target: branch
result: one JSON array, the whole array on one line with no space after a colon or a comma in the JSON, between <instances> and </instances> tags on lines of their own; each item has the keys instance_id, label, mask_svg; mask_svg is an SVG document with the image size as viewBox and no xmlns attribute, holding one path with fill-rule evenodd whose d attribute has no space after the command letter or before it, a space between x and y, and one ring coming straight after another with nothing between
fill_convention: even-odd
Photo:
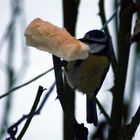
<instances>
[{"instance_id":1,"label":"branch","mask_svg":"<svg viewBox=\"0 0 140 140\"><path fill-rule=\"evenodd\" d=\"M25 124L18 137L17 138L17 139L15 137L16 134L18 129L18 125L24 120L24 116L16 123L9 128L7 129L9 130L7 130L10 136L10 137L5 140L11 140L12 139L13 140L21 140L27 129L28 128L31 121L34 115L34 113L40 100L42 94L44 90L42 86L39 86L37 94L31 110L29 114L28 116L27 114L28 118Z\"/></svg>"},{"instance_id":2,"label":"branch","mask_svg":"<svg viewBox=\"0 0 140 140\"><path fill-rule=\"evenodd\" d=\"M34 103L31 110L28 118L25 124L18 137L17 136L17 140L21 140L23 136L28 128L32 119L34 115L34 113L40 100L42 94L44 90L42 86L39 86L36 98L35 99Z\"/></svg>"},{"instance_id":3,"label":"branch","mask_svg":"<svg viewBox=\"0 0 140 140\"><path fill-rule=\"evenodd\" d=\"M72 36L75 36L76 24L77 23L78 9L80 2L80 0L64 0L62 1L63 11L63 24L64 26L67 30ZM64 82L64 86L65 90L69 91L69 93L67 97L65 97L65 103L66 101L69 105L70 110L73 115L75 114L75 95L73 90L69 85L67 82L66 77L63 79L65 79ZM69 127L67 127L67 118L64 113L63 118L63 130L64 136L63 134L63 139L69 140L73 140L74 138L72 133L71 132ZM72 8L69 8L70 7Z\"/></svg>"},{"instance_id":4,"label":"branch","mask_svg":"<svg viewBox=\"0 0 140 140\"><path fill-rule=\"evenodd\" d=\"M117 14L119 6L120 8L120 4L119 2L114 11L114 12L111 17L107 20L106 20L104 8L104 1L99 0L101 1L99 3L100 13L99 14L101 18L102 24L103 22L103 27L100 29L103 30L106 28L107 28L107 26L115 17ZM106 29L107 31L108 33L108 29Z\"/></svg>"},{"instance_id":5,"label":"branch","mask_svg":"<svg viewBox=\"0 0 140 140\"><path fill-rule=\"evenodd\" d=\"M111 53L110 51L111 55L111 59L112 67L115 74L117 70L116 69L118 66L118 62L117 62L113 47L113 45L110 33L108 28L108 24L112 19L113 21L113 19L116 15L119 7L120 5L120 3L118 4L113 14L109 19L109 20L106 19L104 5L104 0L100 0L99 3L99 10L100 12L99 13L103 27L100 29L103 30L103 28L105 32L108 36L108 37L110 44L108 44L112 47L110 47L111 51L110 49Z\"/></svg>"},{"instance_id":6,"label":"branch","mask_svg":"<svg viewBox=\"0 0 140 140\"><path fill-rule=\"evenodd\" d=\"M82 124L78 124L78 123L75 118L71 110L70 110L68 102L65 100L65 96L69 93L69 91L65 91L64 87L64 83L62 75L61 62L60 58L57 57L53 55L54 70L56 81L56 85L58 98L60 102L65 115L67 119L68 127L69 125L70 129L75 137L76 139L77 140L87 140L88 133L88 129Z\"/></svg>"},{"instance_id":7,"label":"branch","mask_svg":"<svg viewBox=\"0 0 140 140\"><path fill-rule=\"evenodd\" d=\"M13 88L7 92L1 95L0 98L1 99L7 96L13 92L19 89L24 87L25 86L26 86L31 83L40 78L49 72L53 70L53 68L50 68L50 69L35 77L27 82L26 82L23 84Z\"/></svg>"},{"instance_id":8,"label":"branch","mask_svg":"<svg viewBox=\"0 0 140 140\"><path fill-rule=\"evenodd\" d=\"M133 13L133 0L121 0L121 6L119 19L119 24L118 41L118 67L116 68L115 77L114 86L112 90L113 94L113 100L111 114L111 118L113 122L116 126L117 124L117 128L110 127L109 136L109 140L116 139L118 135L122 125L123 111L124 93L126 81L127 72L129 57L130 48L131 44L130 42L131 30L132 19Z\"/></svg>"},{"instance_id":9,"label":"branch","mask_svg":"<svg viewBox=\"0 0 140 140\"><path fill-rule=\"evenodd\" d=\"M107 25L108 25L107 22L105 14L104 5L104 0L100 0L99 3L99 16L101 17L101 21L103 25L103 26L102 30L103 28L106 34L107 33L109 36L109 31Z\"/></svg>"},{"instance_id":10,"label":"branch","mask_svg":"<svg viewBox=\"0 0 140 140\"><path fill-rule=\"evenodd\" d=\"M16 134L17 134L18 126L25 120L30 116L30 113L26 115L22 115L24 116L21 118L15 123L7 129L7 131L10 136L11 137L7 139L7 140L11 138L14 139ZM53 88L54 90L55 83L53 83L53 84L46 94L40 105L37 110L33 113L33 116L38 115L39 115L45 104L49 96L52 92Z\"/></svg>"},{"instance_id":11,"label":"branch","mask_svg":"<svg viewBox=\"0 0 140 140\"><path fill-rule=\"evenodd\" d=\"M122 128L121 135L123 136L123 140L132 140L133 137L140 123L140 105L138 109L137 110L137 111L133 117L131 122L129 123L131 124L126 125Z\"/></svg>"},{"instance_id":12,"label":"branch","mask_svg":"<svg viewBox=\"0 0 140 140\"><path fill-rule=\"evenodd\" d=\"M101 112L101 114L102 112L104 116L108 123L111 124L111 119L107 113L104 109L103 107L97 98L98 97L95 97L96 101L97 104Z\"/></svg>"}]
</instances>

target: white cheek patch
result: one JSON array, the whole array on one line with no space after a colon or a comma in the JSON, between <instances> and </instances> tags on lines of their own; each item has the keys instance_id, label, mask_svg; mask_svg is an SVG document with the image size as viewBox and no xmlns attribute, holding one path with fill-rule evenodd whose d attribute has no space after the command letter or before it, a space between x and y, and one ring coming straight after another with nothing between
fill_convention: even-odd
<instances>
[{"instance_id":1,"label":"white cheek patch","mask_svg":"<svg viewBox=\"0 0 140 140\"><path fill-rule=\"evenodd\" d=\"M44 21L38 18L36 18L28 25L25 31L26 43L26 45L34 47L40 50L48 52L57 56L67 61L69 61L81 59L86 59L89 55L88 50L89 52L89 49L87 45L79 41L68 33L66 29L62 28L60 28L46 21Z\"/></svg>"}]
</instances>

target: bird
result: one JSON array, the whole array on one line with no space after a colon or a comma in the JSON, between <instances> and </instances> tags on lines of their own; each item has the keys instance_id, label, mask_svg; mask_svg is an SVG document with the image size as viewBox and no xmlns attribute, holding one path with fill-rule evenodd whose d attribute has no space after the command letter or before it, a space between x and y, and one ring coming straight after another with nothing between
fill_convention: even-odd
<instances>
[{"instance_id":1,"label":"bird","mask_svg":"<svg viewBox=\"0 0 140 140\"><path fill-rule=\"evenodd\" d=\"M26 43L26 45L31 46L54 55L60 58L66 62L65 68L64 68L67 81L69 85L70 86L74 89L78 90L84 94L86 94L87 103L87 118L86 118L88 123L93 123L96 127L98 124L98 120L96 106L95 98L101 87L108 71L109 70L112 46L109 36L106 35L103 31L99 30L91 30L86 33L83 38L79 39L79 40L72 36L71 35L65 28L60 28L47 21L45 21L39 18L36 18L28 25L25 31Z\"/></svg>"},{"instance_id":2,"label":"bird","mask_svg":"<svg viewBox=\"0 0 140 140\"><path fill-rule=\"evenodd\" d=\"M109 69L110 65L111 53L110 49L111 47L110 42L108 37L103 31L99 30L91 30L86 33L83 38L79 39L80 42L84 43L89 47L88 51L89 55L86 59L80 60L82 59L72 61L68 61L67 65L65 69L65 73L67 81L71 88L75 89L83 93L84 94L86 94L86 109L87 115L86 117L87 123L94 124L94 126L97 126L98 124L98 119L97 114L96 103L95 98L101 87Z\"/></svg>"}]
</instances>

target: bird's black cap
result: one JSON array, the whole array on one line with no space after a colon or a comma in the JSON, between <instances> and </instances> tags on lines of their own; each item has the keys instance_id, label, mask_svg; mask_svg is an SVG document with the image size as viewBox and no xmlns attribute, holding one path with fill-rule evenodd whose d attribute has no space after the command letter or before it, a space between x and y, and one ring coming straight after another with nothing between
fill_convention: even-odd
<instances>
[{"instance_id":1,"label":"bird's black cap","mask_svg":"<svg viewBox=\"0 0 140 140\"><path fill-rule=\"evenodd\" d=\"M84 35L84 37L78 40L81 40L79 41L86 42L87 41L93 43L105 44L107 39L105 33L100 30L92 30L88 32Z\"/></svg>"},{"instance_id":2,"label":"bird's black cap","mask_svg":"<svg viewBox=\"0 0 140 140\"><path fill-rule=\"evenodd\" d=\"M92 30L88 32L84 35L84 37L78 40L80 40L80 41L88 45L89 49L90 47L89 53L92 54L96 55L96 54L100 55L98 54L104 54L107 50L109 46L108 39L106 35L103 31L99 30Z\"/></svg>"}]
</instances>

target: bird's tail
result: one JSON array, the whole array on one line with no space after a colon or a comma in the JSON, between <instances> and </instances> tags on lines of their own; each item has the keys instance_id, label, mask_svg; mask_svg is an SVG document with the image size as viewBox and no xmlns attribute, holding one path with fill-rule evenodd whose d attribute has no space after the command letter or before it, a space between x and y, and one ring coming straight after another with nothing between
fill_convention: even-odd
<instances>
[{"instance_id":1,"label":"bird's tail","mask_svg":"<svg viewBox=\"0 0 140 140\"><path fill-rule=\"evenodd\" d=\"M93 98L87 96L87 122L89 123L93 123L96 127L98 124L98 120L97 115L96 104L94 96Z\"/></svg>"}]
</instances>

